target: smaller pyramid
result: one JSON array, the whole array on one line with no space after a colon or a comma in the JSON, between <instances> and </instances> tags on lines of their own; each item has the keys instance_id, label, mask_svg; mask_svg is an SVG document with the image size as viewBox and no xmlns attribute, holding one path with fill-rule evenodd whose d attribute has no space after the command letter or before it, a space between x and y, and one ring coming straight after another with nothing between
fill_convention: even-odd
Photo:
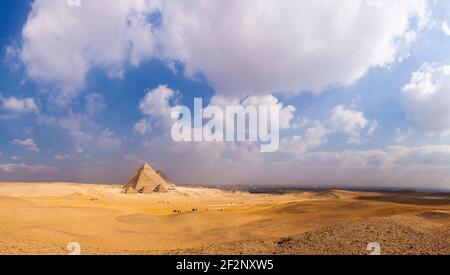
<instances>
[{"instance_id":1,"label":"smaller pyramid","mask_svg":"<svg viewBox=\"0 0 450 275\"><path fill-rule=\"evenodd\" d=\"M167 192L171 188L171 184L166 180L156 171L147 163L144 163L135 173L128 181L124 188L124 193L144 193L163 192Z\"/></svg>"}]
</instances>

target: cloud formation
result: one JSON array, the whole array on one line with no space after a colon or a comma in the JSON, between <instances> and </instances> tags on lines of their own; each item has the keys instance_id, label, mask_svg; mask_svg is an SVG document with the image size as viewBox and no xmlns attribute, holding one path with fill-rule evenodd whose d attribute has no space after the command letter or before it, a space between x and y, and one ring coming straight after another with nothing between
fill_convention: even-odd
<instances>
[{"instance_id":1,"label":"cloud formation","mask_svg":"<svg viewBox=\"0 0 450 275\"><path fill-rule=\"evenodd\" d=\"M32 98L26 98L20 99L13 96L8 98L3 98L5 97L0 96L0 101L1 99L3 109L9 112L11 112L17 114L37 113L38 111L38 107L34 99Z\"/></svg>"},{"instance_id":2,"label":"cloud formation","mask_svg":"<svg viewBox=\"0 0 450 275\"><path fill-rule=\"evenodd\" d=\"M160 86L152 90L147 91L147 93L141 101L140 100L139 107L140 111L145 115L151 116L152 118L157 119L165 117L170 117L170 110L169 101L175 96L176 92L169 88L165 85L160 85Z\"/></svg>"},{"instance_id":3,"label":"cloud formation","mask_svg":"<svg viewBox=\"0 0 450 275\"><path fill-rule=\"evenodd\" d=\"M450 98L450 65L444 65L424 63L421 68L413 73L409 83L404 86L401 94L404 105L408 114L409 118L415 121L426 131L432 133L447 134L450 130L450 110L449 106Z\"/></svg>"},{"instance_id":4,"label":"cloud formation","mask_svg":"<svg viewBox=\"0 0 450 275\"><path fill-rule=\"evenodd\" d=\"M22 31L23 44L20 57L25 66L27 75L30 79L43 84L51 84L53 91L52 101L59 105L65 105L75 97L84 86L87 73L94 67L104 69L110 77L121 77L127 64L135 66L153 55L153 35L151 25L146 19L152 10L150 1L139 0L121 1L84 1L80 7L70 7L65 0L58 1L48 0L33 1L32 10Z\"/></svg>"},{"instance_id":5,"label":"cloud formation","mask_svg":"<svg viewBox=\"0 0 450 275\"><path fill-rule=\"evenodd\" d=\"M136 65L151 58L183 63L185 76L194 77L199 73L203 74L218 94L238 96L253 95L265 95L275 92L297 92L307 90L318 93L328 86L337 84L346 85L352 83L374 67L383 67L393 63L404 48L414 40L415 34L426 19L428 9L426 0L394 1L377 1L377 6L365 1L349 0L337 5L329 0L311 1L237 1L152 1L148 0L112 1L86 1L78 8L69 7L64 1L38 0L32 4L32 10L22 31L23 43L20 57L25 66L29 78L42 84L54 84L53 100L58 104L64 105L74 98L84 85L87 73L93 68L102 68L112 77L122 77L127 65Z\"/></svg>"},{"instance_id":6,"label":"cloud formation","mask_svg":"<svg viewBox=\"0 0 450 275\"><path fill-rule=\"evenodd\" d=\"M93 116L103 111L107 106L103 97L102 94L98 93L91 93L93 94L86 95L85 98L86 103L85 104L85 108L88 116Z\"/></svg>"},{"instance_id":7,"label":"cloud formation","mask_svg":"<svg viewBox=\"0 0 450 275\"><path fill-rule=\"evenodd\" d=\"M10 142L36 153L42 146L42 160L58 164L62 170L48 170L64 179L70 175L82 180L116 176L146 159L164 169L179 182L239 184L296 184L391 185L444 186L450 179L448 145L432 145L437 139L421 138L423 133L404 119L404 112L394 103L388 106L393 111L392 124L377 125L386 122L386 115L379 111L361 109L355 106L354 96L319 94L329 87L342 91L370 71L377 72L360 83L368 84L366 94L360 93L361 106L371 105L375 96L382 101L388 92L378 91L373 81L387 81L387 89L393 85L392 74L401 74L411 63L391 66L408 55L409 48L426 25L430 0L378 0L374 1L346 0L339 4L329 0L205 1L112 0L108 1L84 1L80 7L68 7L65 0L35 0L21 33L20 45L5 47L7 63L21 61L31 87L43 92L40 97L19 98L11 95L0 100L1 112L12 117L36 113L39 125L32 125L35 116L23 116L21 122L5 121L11 131L22 131L22 135L39 140L39 147L32 138ZM281 147L278 153L261 155L255 143L175 143L169 138L170 110L185 93L198 84L208 92L197 91L209 99L211 88L214 93L209 104L223 107L227 105L280 106ZM450 113L448 109L450 83L447 65L426 63L413 74L400 93L407 115L427 132L445 134L450 132ZM149 82L161 81L162 64L168 66L174 74L145 92L144 98L137 98L136 94L118 95L122 87L141 87L141 70L136 66L153 59L158 60L154 75L147 75ZM55 148L44 138L45 126L54 126L69 137L57 144L68 148ZM1 164L0 171L8 171L10 177L28 173L30 164ZM439 18L439 24L426 39L444 39L449 26ZM441 55L422 53L425 42L410 49L420 60ZM367 150L388 143L429 144L415 147L391 146ZM101 75L91 83L91 78L103 73L113 80L123 78L123 82L110 81ZM345 137L348 144L334 143L331 137ZM305 92L316 94L291 97L292 93ZM2 149L10 161L12 152ZM372 134L379 129L387 132L379 135ZM349 90L358 90L361 85L353 85ZM102 85L112 91L103 94ZM123 160L130 163L130 167L123 168ZM110 117L106 116L117 110L121 111ZM392 68L388 70L371 70L375 68ZM142 115L136 118L136 107ZM132 129L140 135L129 135ZM105 110L105 116L96 116Z\"/></svg>"},{"instance_id":8,"label":"cloud formation","mask_svg":"<svg viewBox=\"0 0 450 275\"><path fill-rule=\"evenodd\" d=\"M283 152L295 155L301 155L308 151L308 150L313 149L323 144L326 140L326 136L331 132L326 126L319 122L315 122L313 126L306 129L303 135L296 135L289 137L284 138L281 142L281 152Z\"/></svg>"},{"instance_id":9,"label":"cloud formation","mask_svg":"<svg viewBox=\"0 0 450 275\"><path fill-rule=\"evenodd\" d=\"M334 130L335 131L344 133L348 135L348 144L361 143L361 135L364 129L367 129L367 135L371 135L375 130L378 125L376 121L369 122L369 120L365 117L363 112L348 108L342 105L337 105L339 106L334 107L332 111L330 122Z\"/></svg>"},{"instance_id":10,"label":"cloud formation","mask_svg":"<svg viewBox=\"0 0 450 275\"><path fill-rule=\"evenodd\" d=\"M122 140L118 137L116 135L114 132L108 129L104 129L97 138L98 142L98 143L101 147L108 148L114 148L122 144Z\"/></svg>"},{"instance_id":11,"label":"cloud formation","mask_svg":"<svg viewBox=\"0 0 450 275\"><path fill-rule=\"evenodd\" d=\"M39 152L39 150L38 146L33 139L29 138L24 140L14 139L12 142L12 144L18 145L23 147L27 149L26 150L33 152Z\"/></svg>"},{"instance_id":12,"label":"cloud formation","mask_svg":"<svg viewBox=\"0 0 450 275\"><path fill-rule=\"evenodd\" d=\"M4 164L0 164L0 171L7 174L20 172L32 174L45 173L53 173L58 170L54 167L47 166L41 165L29 165L22 163L8 163Z\"/></svg>"},{"instance_id":13,"label":"cloud formation","mask_svg":"<svg viewBox=\"0 0 450 275\"><path fill-rule=\"evenodd\" d=\"M59 161L70 160L71 158L72 157L68 154L58 154L54 156L53 159Z\"/></svg>"},{"instance_id":14,"label":"cloud formation","mask_svg":"<svg viewBox=\"0 0 450 275\"><path fill-rule=\"evenodd\" d=\"M416 29L410 20L415 19L419 22L424 22L427 10L426 1L377 1L377 5L371 5L366 1L352 0L343 2L338 5L332 1L315 1L243 1L210 2L196 1L192 2L178 1L165 2L161 10L163 21L161 28L157 33L158 43L162 45L162 50L167 57L180 61L186 65L186 74L192 76L199 72L204 74L218 93L241 95L250 94L267 94L273 92L295 92L303 90L318 92L330 85L339 84L350 84L363 75L369 68L388 65L393 62L405 42L409 43Z\"/></svg>"},{"instance_id":15,"label":"cloud formation","mask_svg":"<svg viewBox=\"0 0 450 275\"><path fill-rule=\"evenodd\" d=\"M158 128L167 131L171 126L172 119L171 118L171 109L173 106L173 102L176 98L178 92L175 91L167 87L167 85L161 85L154 89L148 89L146 95L140 100L138 108L145 117L141 119L135 123L133 129L142 135L149 133L152 128Z\"/></svg>"},{"instance_id":16,"label":"cloud formation","mask_svg":"<svg viewBox=\"0 0 450 275\"><path fill-rule=\"evenodd\" d=\"M445 20L442 24L441 28L445 35L450 36L450 28Z\"/></svg>"}]
</instances>

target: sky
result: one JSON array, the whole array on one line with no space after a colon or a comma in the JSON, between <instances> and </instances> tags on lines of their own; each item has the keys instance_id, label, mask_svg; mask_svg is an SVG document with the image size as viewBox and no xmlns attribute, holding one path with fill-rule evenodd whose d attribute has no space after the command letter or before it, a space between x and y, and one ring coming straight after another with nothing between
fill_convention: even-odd
<instances>
[{"instance_id":1,"label":"sky","mask_svg":"<svg viewBox=\"0 0 450 275\"><path fill-rule=\"evenodd\" d=\"M61 181L121 183L146 160L178 183L367 187L426 188L450 189L450 3L445 0L380 0L250 1L62 0L8 1L0 1L0 173L0 181ZM174 142L170 134L172 123L169 110L176 105L193 106L194 98L202 97L204 106L252 103L257 106L280 106L280 146L277 152L261 153L257 142Z\"/></svg>"}]
</instances>

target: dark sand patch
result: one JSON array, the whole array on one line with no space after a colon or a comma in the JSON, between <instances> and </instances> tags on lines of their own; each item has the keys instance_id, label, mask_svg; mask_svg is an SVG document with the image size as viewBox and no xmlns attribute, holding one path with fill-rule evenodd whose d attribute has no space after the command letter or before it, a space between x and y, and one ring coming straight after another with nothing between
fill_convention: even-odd
<instances>
[{"instance_id":1,"label":"dark sand patch","mask_svg":"<svg viewBox=\"0 0 450 275\"><path fill-rule=\"evenodd\" d=\"M363 196L359 196L354 198L360 200L365 200L383 202L389 202L402 204L413 205L439 206L442 205L450 205L450 197L447 195L443 195L435 196L437 195L431 197L424 194L381 194L383 195Z\"/></svg>"}]
</instances>

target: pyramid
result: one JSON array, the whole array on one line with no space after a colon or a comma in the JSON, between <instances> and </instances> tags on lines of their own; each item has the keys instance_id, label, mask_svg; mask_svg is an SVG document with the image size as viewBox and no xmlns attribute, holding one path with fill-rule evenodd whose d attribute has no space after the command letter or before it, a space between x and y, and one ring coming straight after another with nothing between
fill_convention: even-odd
<instances>
[{"instance_id":1,"label":"pyramid","mask_svg":"<svg viewBox=\"0 0 450 275\"><path fill-rule=\"evenodd\" d=\"M160 170L155 171L157 172L159 176L163 178L170 186L174 186L175 185L171 179L163 172Z\"/></svg>"},{"instance_id":2,"label":"pyramid","mask_svg":"<svg viewBox=\"0 0 450 275\"><path fill-rule=\"evenodd\" d=\"M161 177L159 173L152 168L148 163L144 163L142 167L138 169L134 175L130 178L124 188L126 193L145 193L162 192L166 192L170 189L171 185L168 181Z\"/></svg>"}]
</instances>

